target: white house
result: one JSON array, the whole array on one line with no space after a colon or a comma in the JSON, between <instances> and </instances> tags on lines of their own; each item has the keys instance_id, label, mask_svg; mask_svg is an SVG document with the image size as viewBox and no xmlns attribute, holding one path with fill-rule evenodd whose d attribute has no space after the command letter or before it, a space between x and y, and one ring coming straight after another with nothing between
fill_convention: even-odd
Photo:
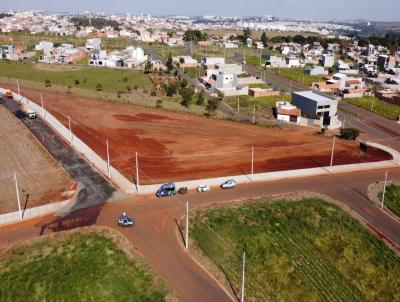
<instances>
[{"instance_id":1,"label":"white house","mask_svg":"<svg viewBox=\"0 0 400 302\"><path fill-rule=\"evenodd\" d=\"M299 109L295 106L289 103L289 102L280 101L276 103L276 110L277 120L288 122L290 122L298 124L300 121L301 114L301 110Z\"/></svg>"},{"instance_id":2,"label":"white house","mask_svg":"<svg viewBox=\"0 0 400 302\"><path fill-rule=\"evenodd\" d=\"M100 50L101 48L101 39L99 38L94 38L90 39L87 39L87 41L85 45L85 48L88 50Z\"/></svg>"}]
</instances>

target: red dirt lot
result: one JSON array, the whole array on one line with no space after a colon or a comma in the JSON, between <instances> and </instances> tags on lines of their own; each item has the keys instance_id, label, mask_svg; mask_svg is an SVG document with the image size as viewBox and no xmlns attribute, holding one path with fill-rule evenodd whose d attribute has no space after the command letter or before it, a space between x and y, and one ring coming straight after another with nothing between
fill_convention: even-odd
<instances>
[{"instance_id":1,"label":"red dirt lot","mask_svg":"<svg viewBox=\"0 0 400 302\"><path fill-rule=\"evenodd\" d=\"M317 129L306 128L299 130L280 130L240 124L234 122L210 119L202 117L128 105L111 103L60 94L43 92L45 107L68 127L68 114L71 119L73 132L99 154L102 158L106 160L106 140L109 140L111 164L125 175L130 181L135 181L135 152L138 152L141 184L148 184L245 174L251 172L251 150L254 145L255 173L323 166L329 165L331 153L332 139L313 135ZM392 159L389 154L370 147L366 153L361 153L357 143L337 140L335 148L334 165ZM40 104L40 91L26 88L20 89L24 95Z\"/></svg>"}]
</instances>

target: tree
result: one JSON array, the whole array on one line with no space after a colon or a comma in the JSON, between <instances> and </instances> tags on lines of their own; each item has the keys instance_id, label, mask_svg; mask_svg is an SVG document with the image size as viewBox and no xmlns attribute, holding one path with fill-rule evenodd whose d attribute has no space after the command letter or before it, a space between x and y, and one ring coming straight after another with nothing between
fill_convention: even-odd
<instances>
[{"instance_id":1,"label":"tree","mask_svg":"<svg viewBox=\"0 0 400 302\"><path fill-rule=\"evenodd\" d=\"M185 63L185 59L182 57L180 57L179 62L180 64L184 64Z\"/></svg>"},{"instance_id":2,"label":"tree","mask_svg":"<svg viewBox=\"0 0 400 302\"><path fill-rule=\"evenodd\" d=\"M144 73L147 74L151 73L151 72L153 68L153 63L149 60L147 60L144 67Z\"/></svg>"},{"instance_id":3,"label":"tree","mask_svg":"<svg viewBox=\"0 0 400 302\"><path fill-rule=\"evenodd\" d=\"M172 55L170 54L166 62L167 72L170 73L174 68L173 62Z\"/></svg>"},{"instance_id":4,"label":"tree","mask_svg":"<svg viewBox=\"0 0 400 302\"><path fill-rule=\"evenodd\" d=\"M188 108L191 101L195 93L193 88L191 87L185 87L180 89L180 94L182 98L181 105L187 108Z\"/></svg>"},{"instance_id":5,"label":"tree","mask_svg":"<svg viewBox=\"0 0 400 302\"><path fill-rule=\"evenodd\" d=\"M167 96L170 97L171 97L176 94L177 90L177 85L174 83L168 83L164 85L164 89Z\"/></svg>"},{"instance_id":6,"label":"tree","mask_svg":"<svg viewBox=\"0 0 400 302\"><path fill-rule=\"evenodd\" d=\"M203 90L201 91L197 94L196 100L196 104L200 106L203 106L205 103L204 91Z\"/></svg>"},{"instance_id":7,"label":"tree","mask_svg":"<svg viewBox=\"0 0 400 302\"><path fill-rule=\"evenodd\" d=\"M340 136L342 139L349 140L356 140L359 135L360 134L358 129L352 128L344 128L340 130Z\"/></svg>"},{"instance_id":8,"label":"tree","mask_svg":"<svg viewBox=\"0 0 400 302\"><path fill-rule=\"evenodd\" d=\"M180 86L183 88L187 87L188 85L188 83L186 79L184 77L180 82Z\"/></svg>"},{"instance_id":9,"label":"tree","mask_svg":"<svg viewBox=\"0 0 400 302\"><path fill-rule=\"evenodd\" d=\"M215 115L216 110L218 109L219 103L220 101L218 99L214 98L210 99L209 99L206 107L207 115L208 116L210 117Z\"/></svg>"},{"instance_id":10,"label":"tree","mask_svg":"<svg viewBox=\"0 0 400 302\"><path fill-rule=\"evenodd\" d=\"M162 108L163 104L162 100L158 99L156 102L156 108L158 108L158 109Z\"/></svg>"},{"instance_id":11,"label":"tree","mask_svg":"<svg viewBox=\"0 0 400 302\"><path fill-rule=\"evenodd\" d=\"M264 31L261 37L261 42L262 42L264 47L267 47L268 45L268 38L265 32Z\"/></svg>"}]
</instances>

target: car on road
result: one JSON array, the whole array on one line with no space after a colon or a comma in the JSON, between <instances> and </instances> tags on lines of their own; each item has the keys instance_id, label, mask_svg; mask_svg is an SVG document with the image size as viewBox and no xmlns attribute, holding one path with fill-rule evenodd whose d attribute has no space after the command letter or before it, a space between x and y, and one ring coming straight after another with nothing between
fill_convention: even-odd
<instances>
[{"instance_id":1,"label":"car on road","mask_svg":"<svg viewBox=\"0 0 400 302\"><path fill-rule=\"evenodd\" d=\"M178 193L181 194L187 194L188 190L187 187L181 187L180 189L179 187Z\"/></svg>"},{"instance_id":2,"label":"car on road","mask_svg":"<svg viewBox=\"0 0 400 302\"><path fill-rule=\"evenodd\" d=\"M228 180L221 184L221 188L224 189L232 189L236 187L236 183L235 180L231 179L233 180Z\"/></svg>"},{"instance_id":3,"label":"car on road","mask_svg":"<svg viewBox=\"0 0 400 302\"><path fill-rule=\"evenodd\" d=\"M122 214L118 219L118 225L122 227L131 227L135 224L134 220L125 214Z\"/></svg>"},{"instance_id":4,"label":"car on road","mask_svg":"<svg viewBox=\"0 0 400 302\"><path fill-rule=\"evenodd\" d=\"M175 191L167 190L163 190L159 189L156 193L156 196L159 198L164 197L168 197L173 196L177 193Z\"/></svg>"},{"instance_id":5,"label":"car on road","mask_svg":"<svg viewBox=\"0 0 400 302\"><path fill-rule=\"evenodd\" d=\"M200 185L197 187L197 191L200 192L206 192L210 191L210 187L206 185Z\"/></svg>"},{"instance_id":6,"label":"car on road","mask_svg":"<svg viewBox=\"0 0 400 302\"><path fill-rule=\"evenodd\" d=\"M164 197L168 197L172 196L176 194L175 188L175 184L173 183L168 183L161 185L161 186L156 193L156 196L159 198Z\"/></svg>"}]
</instances>

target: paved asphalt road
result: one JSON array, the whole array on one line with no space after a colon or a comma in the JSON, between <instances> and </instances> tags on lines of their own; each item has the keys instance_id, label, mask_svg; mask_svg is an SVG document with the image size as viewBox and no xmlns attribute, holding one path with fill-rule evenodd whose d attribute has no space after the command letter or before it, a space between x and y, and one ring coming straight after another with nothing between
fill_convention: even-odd
<instances>
[{"instance_id":1,"label":"paved asphalt road","mask_svg":"<svg viewBox=\"0 0 400 302\"><path fill-rule=\"evenodd\" d=\"M82 210L63 218L46 217L18 224L2 227L0 234L0 239L2 243L31 238L41 234L94 224L116 228L116 217L125 211L136 219L137 223L133 229L121 229L121 231L148 260L159 273L184 301L231 301L230 296L200 267L193 260L184 250L182 246L182 240L178 234L176 221L184 216L186 199L190 202L191 209L222 202L288 193L311 191L327 195L341 202L347 207L362 217L370 228L382 232L394 242L400 245L400 224L371 203L366 196L366 191L369 184L383 179L384 171L383 170L364 172L287 180L264 183L253 183L239 186L236 190L223 191L214 187L209 193L199 193L191 192L185 196L177 196L172 198L158 199L151 196L144 196L128 201L115 202L93 208ZM400 174L400 169L391 169L388 178L398 178Z\"/></svg>"}]
</instances>

